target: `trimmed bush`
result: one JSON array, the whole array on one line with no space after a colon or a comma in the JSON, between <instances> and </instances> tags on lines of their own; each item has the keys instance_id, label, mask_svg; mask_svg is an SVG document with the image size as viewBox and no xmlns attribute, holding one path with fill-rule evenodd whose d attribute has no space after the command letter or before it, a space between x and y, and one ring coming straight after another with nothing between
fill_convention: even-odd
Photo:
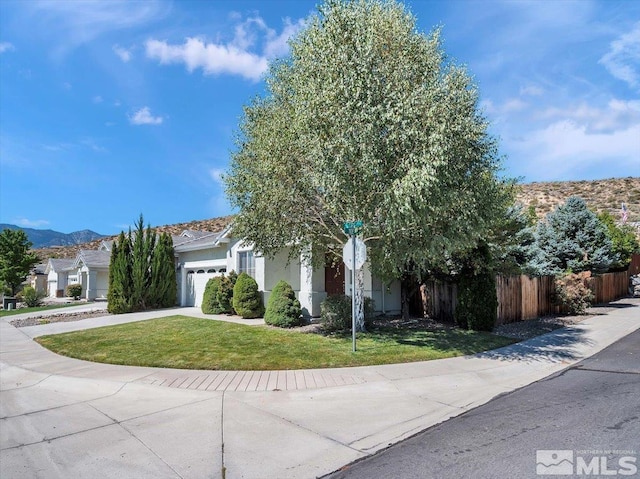
<instances>
[{"instance_id":1,"label":"trimmed bush","mask_svg":"<svg viewBox=\"0 0 640 479\"><path fill-rule=\"evenodd\" d=\"M498 304L496 291L495 278L491 272L484 270L475 275L471 274L466 274L460 277L458 285L458 301L455 312L455 319L458 326L467 329L478 331L490 331L494 328L497 318L497 308Z\"/></svg>"},{"instance_id":2,"label":"trimmed bush","mask_svg":"<svg viewBox=\"0 0 640 479\"><path fill-rule=\"evenodd\" d=\"M76 284L70 284L66 287L66 291L65 293L67 297L71 297L75 300L81 299L80 298L82 294L82 285L78 283L74 283Z\"/></svg>"},{"instance_id":3,"label":"trimmed bush","mask_svg":"<svg viewBox=\"0 0 640 479\"><path fill-rule=\"evenodd\" d=\"M22 291L21 296L22 296L22 300L26 305L28 307L38 307L41 303L42 295L38 293L32 286L25 286Z\"/></svg>"},{"instance_id":4,"label":"trimmed bush","mask_svg":"<svg viewBox=\"0 0 640 479\"><path fill-rule=\"evenodd\" d=\"M217 296L223 277L215 277L210 279L209 279L206 285L201 306L201 309L204 314L220 314Z\"/></svg>"},{"instance_id":5,"label":"trimmed bush","mask_svg":"<svg viewBox=\"0 0 640 479\"><path fill-rule=\"evenodd\" d=\"M273 289L268 301L264 317L265 323L271 325L279 327L287 328L299 325L301 322L301 308L300 303L296 297L293 289L286 281L280 280Z\"/></svg>"},{"instance_id":6,"label":"trimmed bush","mask_svg":"<svg viewBox=\"0 0 640 479\"><path fill-rule=\"evenodd\" d=\"M238 275L232 270L229 274L229 276L223 276L218 290L216 295L218 307L221 313L232 314L234 313L233 302L233 294L234 288Z\"/></svg>"},{"instance_id":7,"label":"trimmed bush","mask_svg":"<svg viewBox=\"0 0 640 479\"><path fill-rule=\"evenodd\" d=\"M592 280L591 272L586 271L579 273L568 273L555 279L555 286L554 303L560 306L565 313L572 314L584 314L594 298L593 291L589 288Z\"/></svg>"},{"instance_id":8,"label":"trimmed bush","mask_svg":"<svg viewBox=\"0 0 640 479\"><path fill-rule=\"evenodd\" d=\"M233 308L237 314L246 319L257 318L262 317L264 313L264 309L260 292L258 290L258 286L256 282L252 277L245 273L241 273L237 279L233 291Z\"/></svg>"},{"instance_id":9,"label":"trimmed bush","mask_svg":"<svg viewBox=\"0 0 640 479\"><path fill-rule=\"evenodd\" d=\"M321 320L323 330L329 332L344 331L351 330L352 326L352 310L351 297L344 295L328 296L321 304ZM364 308L365 330L371 326L375 308L374 299L364 296Z\"/></svg>"}]
</instances>

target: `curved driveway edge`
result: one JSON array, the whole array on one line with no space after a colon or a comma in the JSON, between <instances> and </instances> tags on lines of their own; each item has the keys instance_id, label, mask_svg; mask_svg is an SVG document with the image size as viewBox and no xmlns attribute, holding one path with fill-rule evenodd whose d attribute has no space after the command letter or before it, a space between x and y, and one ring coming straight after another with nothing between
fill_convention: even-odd
<instances>
[{"instance_id":1,"label":"curved driveway edge","mask_svg":"<svg viewBox=\"0 0 640 479\"><path fill-rule=\"evenodd\" d=\"M299 372L273 372L265 379L255 372L223 372L234 375L221 390L205 390L216 382L211 371L182 371L97 364L57 356L31 340L31 335L8 324L5 317L0 324L0 477L153 478L315 478L492 399L497 395L508 392L545 377L591 355L640 327L639 300L620 300L612 312L516 345L471 356L407 364L321 370L317 374L353 378L349 381L319 384L311 370L314 384L299 380ZM194 315L182 310L167 310L167 314ZM282 374L286 390L278 386Z\"/></svg>"}]
</instances>

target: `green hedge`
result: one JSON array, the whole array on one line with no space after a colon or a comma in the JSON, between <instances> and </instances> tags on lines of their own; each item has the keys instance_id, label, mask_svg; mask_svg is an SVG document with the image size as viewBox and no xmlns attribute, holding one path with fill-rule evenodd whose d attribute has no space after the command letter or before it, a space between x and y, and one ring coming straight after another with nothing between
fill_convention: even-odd
<instances>
[{"instance_id":1,"label":"green hedge","mask_svg":"<svg viewBox=\"0 0 640 479\"><path fill-rule=\"evenodd\" d=\"M300 325L302 320L301 315L302 315L300 303L296 297L293 289L286 281L280 280L273 289L269 298L264 317L265 323L274 326L287 328Z\"/></svg>"},{"instance_id":2,"label":"green hedge","mask_svg":"<svg viewBox=\"0 0 640 479\"><path fill-rule=\"evenodd\" d=\"M264 307L262 303L262 298L256 282L252 277L245 273L241 273L238 277L233 290L233 308L237 314L246 319L257 318L262 317L264 313Z\"/></svg>"}]
</instances>

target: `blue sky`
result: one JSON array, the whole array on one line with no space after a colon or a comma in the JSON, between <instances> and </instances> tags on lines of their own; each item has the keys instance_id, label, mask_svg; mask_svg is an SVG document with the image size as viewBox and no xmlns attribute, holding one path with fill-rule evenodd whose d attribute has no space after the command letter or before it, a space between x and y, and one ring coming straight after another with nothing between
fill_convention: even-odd
<instances>
[{"instance_id":1,"label":"blue sky","mask_svg":"<svg viewBox=\"0 0 640 479\"><path fill-rule=\"evenodd\" d=\"M287 54L287 39L302 27L307 16L315 11L316 0L264 1L72 1L0 1L0 222L68 232L86 228L113 235L133 222L141 211L153 226L214 217L231 213L219 177L227 168L243 105L264 91L263 75L270 59ZM445 50L456 62L466 65L480 87L482 108L492 123L492 133L499 137L506 175L532 181L596 179L640 175L640 2L607 0L599 1L414 1L404 2L417 18L419 30L426 33L441 24Z\"/></svg>"}]
</instances>

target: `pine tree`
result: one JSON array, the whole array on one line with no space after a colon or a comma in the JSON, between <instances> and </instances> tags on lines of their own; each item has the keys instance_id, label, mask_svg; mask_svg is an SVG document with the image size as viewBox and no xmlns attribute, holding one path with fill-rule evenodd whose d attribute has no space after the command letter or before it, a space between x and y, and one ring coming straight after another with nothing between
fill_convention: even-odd
<instances>
[{"instance_id":1,"label":"pine tree","mask_svg":"<svg viewBox=\"0 0 640 479\"><path fill-rule=\"evenodd\" d=\"M540 275L556 275L568 271L576 273L584 271L591 271L595 273L606 272L611 265L616 259L611 241L608 237L606 227L600 222L595 214L588 209L583 199L574 196L548 214L544 221L539 221L535 234L535 241L532 247L532 258L528 267L530 273Z\"/></svg>"}]
</instances>

